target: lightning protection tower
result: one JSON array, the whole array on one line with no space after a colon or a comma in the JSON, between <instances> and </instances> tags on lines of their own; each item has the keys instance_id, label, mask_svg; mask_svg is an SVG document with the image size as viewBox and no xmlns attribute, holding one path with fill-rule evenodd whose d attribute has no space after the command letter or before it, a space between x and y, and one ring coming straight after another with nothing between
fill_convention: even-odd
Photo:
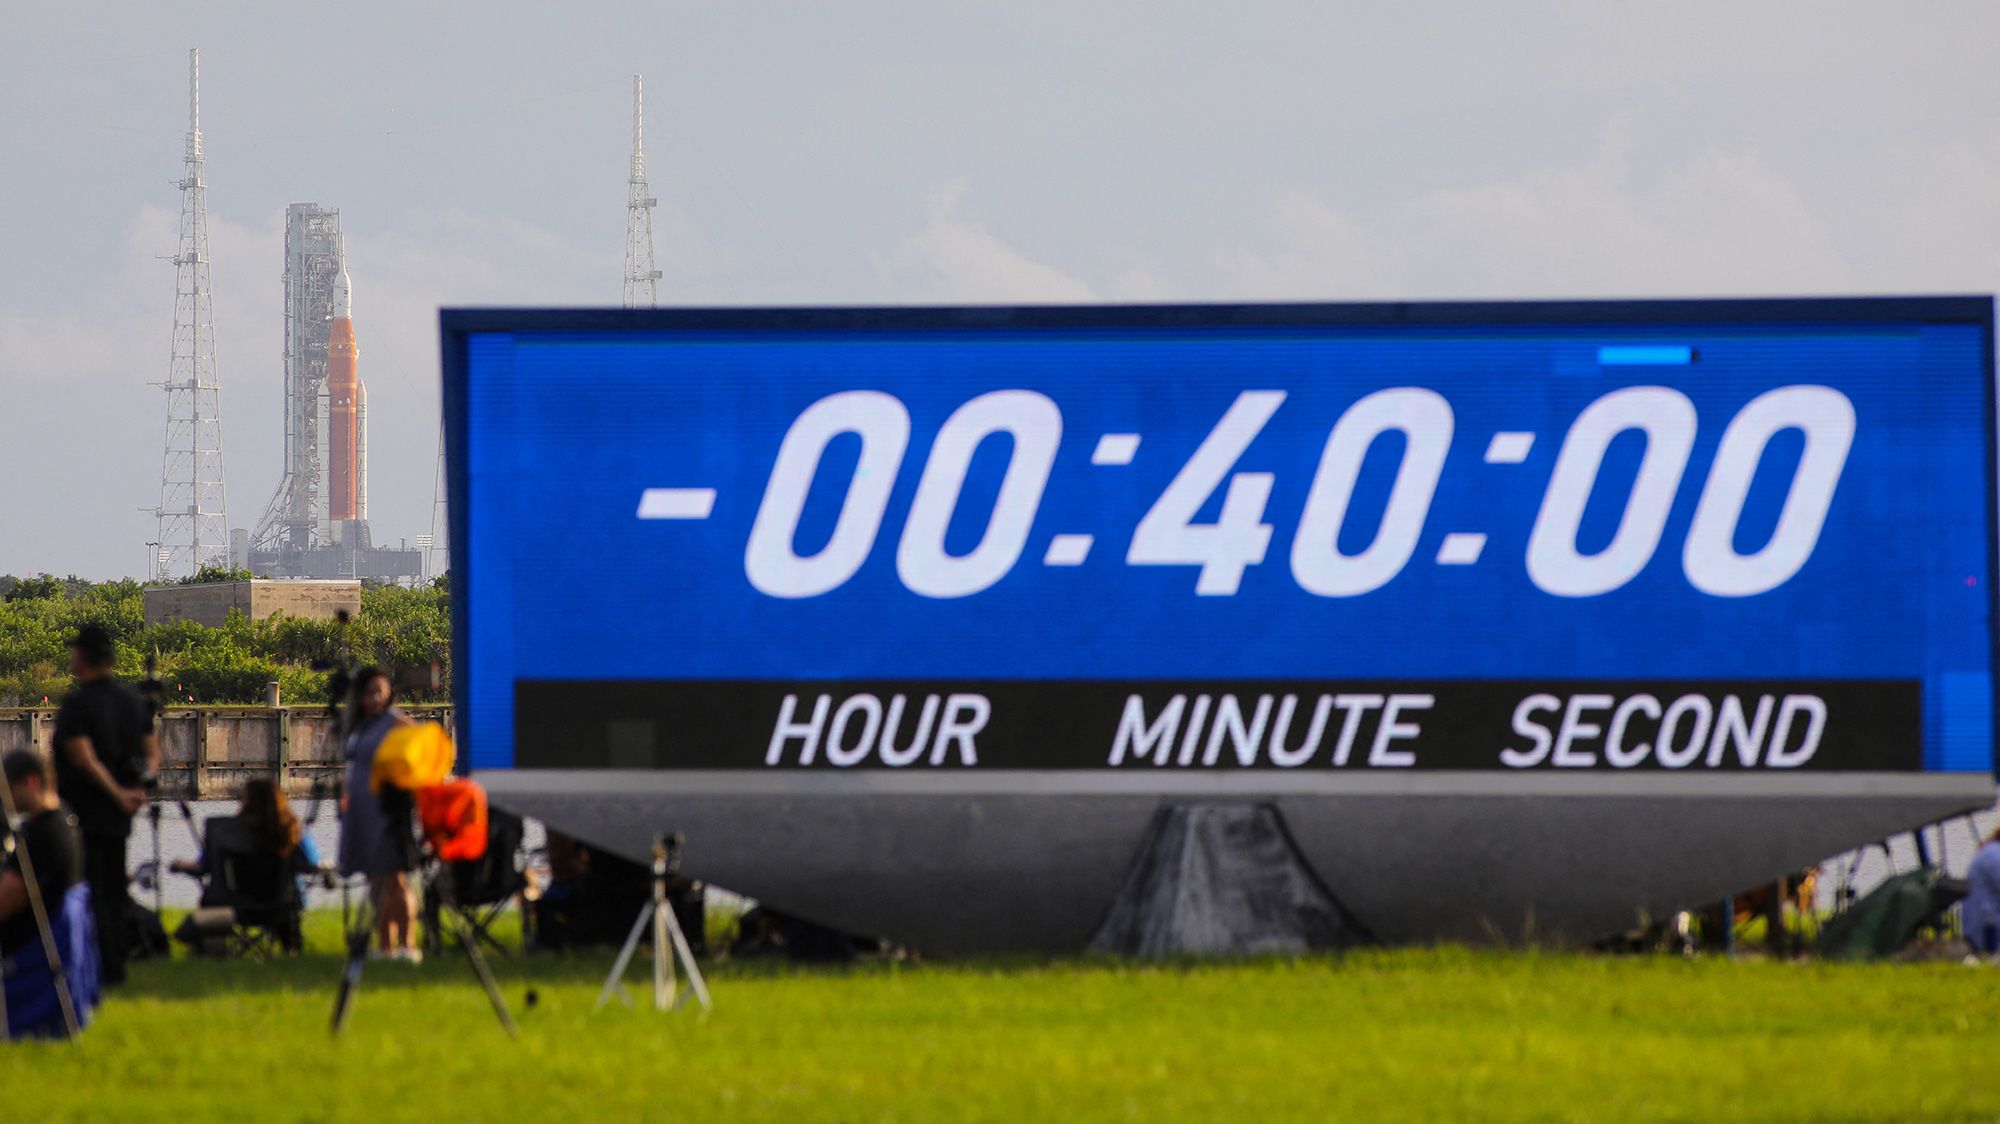
<instances>
[{"instance_id":1,"label":"lightning protection tower","mask_svg":"<svg viewBox=\"0 0 2000 1124\"><path fill-rule=\"evenodd\" d=\"M644 162L643 139L643 75L633 75L633 142L628 183L628 194L624 292L624 306L628 308L657 306L657 282L663 275L655 267L652 213L658 200L651 196Z\"/></svg>"},{"instance_id":2,"label":"lightning protection tower","mask_svg":"<svg viewBox=\"0 0 2000 1124\"><path fill-rule=\"evenodd\" d=\"M204 565L227 563L229 544L224 478L219 386L215 358L208 235L205 210L204 150L199 124L199 51L189 51L189 129L186 136L178 248L174 261L177 269L175 319L169 376L164 384L168 405L153 579L162 580L193 574Z\"/></svg>"},{"instance_id":3,"label":"lightning protection tower","mask_svg":"<svg viewBox=\"0 0 2000 1124\"><path fill-rule=\"evenodd\" d=\"M449 564L448 480L444 429L441 421L438 439L432 519L429 533L422 545L426 552L425 573L432 578L444 573Z\"/></svg>"}]
</instances>

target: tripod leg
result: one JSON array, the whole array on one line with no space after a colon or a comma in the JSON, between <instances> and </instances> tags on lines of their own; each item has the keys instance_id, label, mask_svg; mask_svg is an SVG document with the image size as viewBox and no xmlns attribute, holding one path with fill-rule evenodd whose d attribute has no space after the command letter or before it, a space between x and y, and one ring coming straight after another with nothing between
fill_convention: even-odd
<instances>
[{"instance_id":1,"label":"tripod leg","mask_svg":"<svg viewBox=\"0 0 2000 1124\"><path fill-rule=\"evenodd\" d=\"M149 802L148 810L151 823L151 837L154 867L154 912L157 917L163 913L164 883L168 868L161 854L160 821L160 810L157 802Z\"/></svg>"},{"instance_id":2,"label":"tripod leg","mask_svg":"<svg viewBox=\"0 0 2000 1124\"><path fill-rule=\"evenodd\" d=\"M442 916L445 908L441 900L440 881L448 875L442 873L427 880L422 893L419 914L422 932L421 945L426 955L441 955L445 946L444 934L442 928Z\"/></svg>"},{"instance_id":3,"label":"tripod leg","mask_svg":"<svg viewBox=\"0 0 2000 1124\"><path fill-rule=\"evenodd\" d=\"M653 909L648 905L641 910L609 974L593 1009L600 1009L609 1001L615 990L620 987L623 976L636 949L638 942Z\"/></svg>"},{"instance_id":4,"label":"tripod leg","mask_svg":"<svg viewBox=\"0 0 2000 1124\"><path fill-rule=\"evenodd\" d=\"M518 1030L511 1017L488 965L479 950L477 943L468 933L461 929L459 933L460 942L488 996L498 1020L511 1038L518 1038Z\"/></svg>"},{"instance_id":5,"label":"tripod leg","mask_svg":"<svg viewBox=\"0 0 2000 1124\"><path fill-rule=\"evenodd\" d=\"M702 976L677 918L670 910L666 910L666 925L672 941L674 950L678 955L688 975L690 986L705 1014L713 1007Z\"/></svg>"},{"instance_id":6,"label":"tripod leg","mask_svg":"<svg viewBox=\"0 0 2000 1124\"><path fill-rule=\"evenodd\" d=\"M668 939L668 926L674 923L671 907L656 901L653 910L653 949L654 1005L656 1010L668 1010L673 1006L677 986L672 953Z\"/></svg>"},{"instance_id":7,"label":"tripod leg","mask_svg":"<svg viewBox=\"0 0 2000 1124\"><path fill-rule=\"evenodd\" d=\"M345 934L347 957L339 984L330 1029L337 1036L344 1028L354 995L358 990L373 926L371 911L364 906Z\"/></svg>"}]
</instances>

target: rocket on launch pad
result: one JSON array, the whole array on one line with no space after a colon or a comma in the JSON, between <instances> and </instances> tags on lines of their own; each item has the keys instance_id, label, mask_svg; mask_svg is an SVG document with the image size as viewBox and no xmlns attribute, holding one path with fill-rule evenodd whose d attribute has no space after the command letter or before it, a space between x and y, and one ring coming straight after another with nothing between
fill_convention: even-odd
<instances>
[{"instance_id":1,"label":"rocket on launch pad","mask_svg":"<svg viewBox=\"0 0 2000 1124\"><path fill-rule=\"evenodd\" d=\"M352 317L352 288L344 266L337 285L327 350L328 438L328 520L337 526L363 517L358 505L362 486L360 415L364 394L358 375L358 354Z\"/></svg>"},{"instance_id":2,"label":"rocket on launch pad","mask_svg":"<svg viewBox=\"0 0 2000 1124\"><path fill-rule=\"evenodd\" d=\"M370 527L369 478L369 389L359 375L353 287L337 210L310 203L293 203L287 208L285 232L284 471L265 513L235 556L261 576L306 579L368 578L385 582L415 582L425 578L423 549L375 545Z\"/></svg>"}]
</instances>

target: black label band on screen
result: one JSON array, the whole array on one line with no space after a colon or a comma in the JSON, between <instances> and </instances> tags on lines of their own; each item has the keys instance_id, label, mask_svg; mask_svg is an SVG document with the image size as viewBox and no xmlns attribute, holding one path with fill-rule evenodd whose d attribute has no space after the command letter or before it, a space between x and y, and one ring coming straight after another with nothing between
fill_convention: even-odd
<instances>
[{"instance_id":1,"label":"black label band on screen","mask_svg":"<svg viewBox=\"0 0 2000 1124\"><path fill-rule=\"evenodd\" d=\"M1681 681L583 681L519 680L515 688L515 765L520 768L705 770L1158 769L1291 770L1914 771L1922 769L1921 684L1915 680Z\"/></svg>"}]
</instances>

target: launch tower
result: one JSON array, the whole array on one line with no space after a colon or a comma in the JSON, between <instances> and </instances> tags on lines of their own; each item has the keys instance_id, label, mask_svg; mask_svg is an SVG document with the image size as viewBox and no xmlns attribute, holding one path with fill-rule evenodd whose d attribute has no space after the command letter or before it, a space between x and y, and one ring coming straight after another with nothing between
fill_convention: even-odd
<instances>
[{"instance_id":1,"label":"launch tower","mask_svg":"<svg viewBox=\"0 0 2000 1124\"><path fill-rule=\"evenodd\" d=\"M280 482L251 539L255 554L297 555L326 546L330 543L319 512L321 505L320 401L326 380L326 356L334 288L344 268L338 212L312 203L293 203L286 211L284 290L284 465Z\"/></svg>"}]
</instances>

